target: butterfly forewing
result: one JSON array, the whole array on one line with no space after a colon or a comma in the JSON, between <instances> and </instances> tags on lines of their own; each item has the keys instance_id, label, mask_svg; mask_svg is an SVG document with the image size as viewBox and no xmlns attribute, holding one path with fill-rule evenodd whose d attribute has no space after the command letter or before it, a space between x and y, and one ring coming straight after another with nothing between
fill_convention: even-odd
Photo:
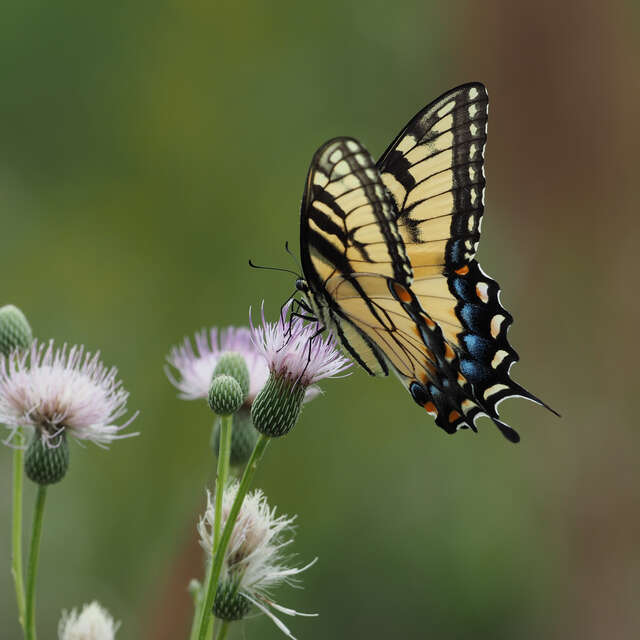
<instances>
[{"instance_id":1,"label":"butterfly forewing","mask_svg":"<svg viewBox=\"0 0 640 640\"><path fill-rule=\"evenodd\" d=\"M416 115L385 152L378 163L383 181L392 193L398 212L398 226L406 246L410 261L419 279L419 267L435 264L454 270L469 262L474 257L480 234L480 220L484 209L483 194L485 183L483 167L488 111L488 96L482 84L474 83L457 88L444 95Z\"/></svg>"}]
</instances>

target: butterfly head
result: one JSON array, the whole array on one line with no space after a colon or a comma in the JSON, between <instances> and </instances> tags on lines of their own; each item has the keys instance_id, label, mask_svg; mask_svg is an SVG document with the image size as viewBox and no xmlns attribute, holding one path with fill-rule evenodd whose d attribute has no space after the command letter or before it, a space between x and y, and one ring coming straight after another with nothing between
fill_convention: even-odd
<instances>
[{"instance_id":1,"label":"butterfly head","mask_svg":"<svg viewBox=\"0 0 640 640\"><path fill-rule=\"evenodd\" d=\"M304 294L308 294L309 292L309 287L305 279L301 278L297 278L295 284L296 290L301 292Z\"/></svg>"}]
</instances>

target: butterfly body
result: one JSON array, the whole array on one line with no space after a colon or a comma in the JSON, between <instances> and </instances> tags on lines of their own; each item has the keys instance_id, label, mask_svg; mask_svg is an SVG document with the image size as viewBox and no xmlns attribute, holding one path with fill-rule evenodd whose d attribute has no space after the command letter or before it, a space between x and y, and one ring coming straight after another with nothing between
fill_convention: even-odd
<instances>
[{"instance_id":1,"label":"butterfly body","mask_svg":"<svg viewBox=\"0 0 640 640\"><path fill-rule=\"evenodd\" d=\"M436 419L436 424L449 433L468 428L475 430L477 417L488 415L509 440L517 442L518 434L498 418L497 404L508 396L520 396L544 404L509 378L509 368L519 358L505 336L513 317L500 304L498 284L483 272L475 259L484 207L484 161L488 100L484 86L474 82L448 92L416 114L376 163L359 141L345 136L328 141L314 154L308 174L301 211L301 257L304 277L295 284L304 296L304 305L324 327L331 328L355 361L371 375L386 375L393 370L418 404Z\"/></svg>"}]
</instances>

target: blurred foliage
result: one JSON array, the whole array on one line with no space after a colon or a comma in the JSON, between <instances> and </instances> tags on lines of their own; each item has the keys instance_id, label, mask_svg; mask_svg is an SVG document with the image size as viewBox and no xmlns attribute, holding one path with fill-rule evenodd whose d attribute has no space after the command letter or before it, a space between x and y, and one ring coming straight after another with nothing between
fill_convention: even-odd
<instances>
[{"instance_id":1,"label":"blurred foliage","mask_svg":"<svg viewBox=\"0 0 640 640\"><path fill-rule=\"evenodd\" d=\"M638 228L632 180L615 168L637 164L629 118L637 113L638 87L628 61L637 59L637 36L625 5L527 3L323 2L108 2L22 0L5 3L0 31L0 234L0 304L13 303L25 310L37 336L99 348L107 364L117 364L130 394L140 437L117 443L108 451L72 444L70 473L49 493L38 594L40 636L53 638L60 611L97 598L123 624L117 638L184 638L189 613L188 578L200 571L194 526L215 464L207 446L212 422L205 403L181 402L163 374L163 359L171 345L205 325L247 324L248 308L264 299L272 317L294 286L284 275L248 269L247 260L290 267L283 242L297 244L299 203L309 160L322 141L339 134L355 135L378 155L413 113L446 89L471 79L487 82L492 102L488 158L487 212L480 260L503 284L504 300L517 319L511 337L523 359L514 376L566 416L561 420L526 402L506 403L505 416L524 436L517 448L504 441L490 423L452 438L440 431L393 380L372 380L362 373L323 385L328 393L308 406L293 434L271 445L257 479L273 504L300 517L295 549L301 562L321 557L304 578L305 589L277 592L277 601L321 617L290 622L298 638L444 638L631 637L638 623L631 587L638 584L636 471L634 462L637 341L619 340L632 334L638 307L630 280ZM20 638L9 570L9 493L0 494L0 615L6 640ZM237 627L235 637L280 638L272 623L260 616ZM10 451L0 451L0 482L10 485ZM28 491L25 506L28 524L34 491ZM625 221L623 238L613 233Z\"/></svg>"}]
</instances>

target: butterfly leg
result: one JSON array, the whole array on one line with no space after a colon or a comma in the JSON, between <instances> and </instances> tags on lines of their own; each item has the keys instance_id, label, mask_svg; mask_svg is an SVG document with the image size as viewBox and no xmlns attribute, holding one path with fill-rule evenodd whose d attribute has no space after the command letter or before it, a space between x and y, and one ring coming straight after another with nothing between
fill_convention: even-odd
<instances>
[{"instance_id":1,"label":"butterfly leg","mask_svg":"<svg viewBox=\"0 0 640 640\"><path fill-rule=\"evenodd\" d=\"M326 326L322 326L308 339L307 346L308 351L307 356L307 362L303 371L301 377L305 374L306 370L311 362L312 348L313 341L317 338L326 330Z\"/></svg>"}]
</instances>

